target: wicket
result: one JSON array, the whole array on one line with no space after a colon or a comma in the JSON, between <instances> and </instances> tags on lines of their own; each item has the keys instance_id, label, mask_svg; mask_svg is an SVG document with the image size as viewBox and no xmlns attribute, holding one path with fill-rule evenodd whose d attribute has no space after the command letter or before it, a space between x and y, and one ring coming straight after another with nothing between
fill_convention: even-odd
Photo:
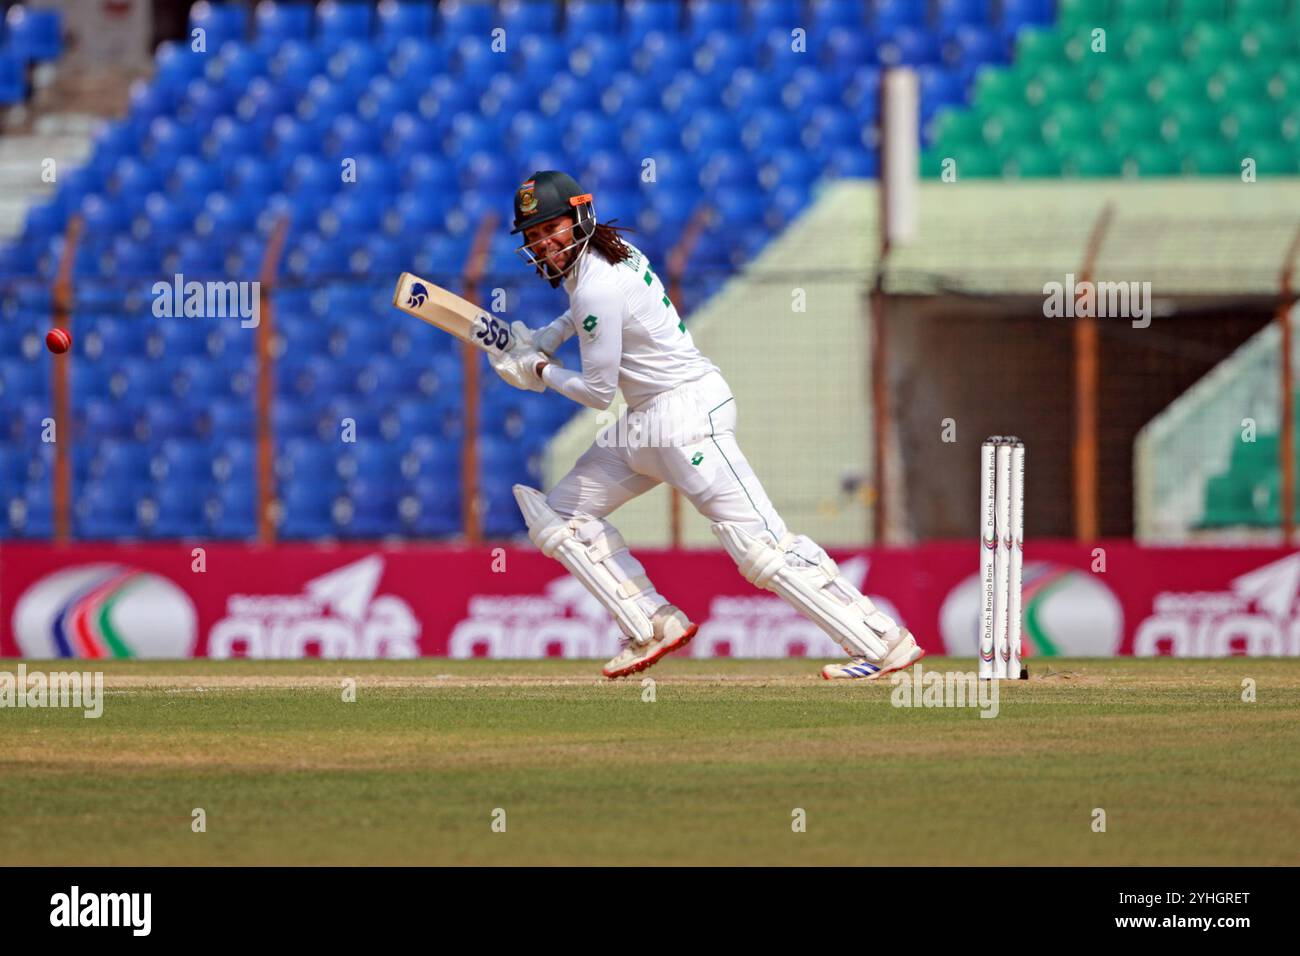
<instances>
[{"instance_id":1,"label":"wicket","mask_svg":"<svg viewBox=\"0 0 1300 956\"><path fill-rule=\"evenodd\" d=\"M1008 679L1027 678L1027 670L1021 666L1021 602L1023 555L1023 493L1025 450L1023 442L1013 436L991 436L981 445L981 531L980 554L981 606L979 642L979 678Z\"/></svg>"}]
</instances>

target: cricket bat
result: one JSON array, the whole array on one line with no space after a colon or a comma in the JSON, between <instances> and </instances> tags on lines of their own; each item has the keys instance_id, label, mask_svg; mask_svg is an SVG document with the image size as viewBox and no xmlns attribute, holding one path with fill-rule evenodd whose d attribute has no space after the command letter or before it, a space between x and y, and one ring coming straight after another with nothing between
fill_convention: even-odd
<instances>
[{"instance_id":1,"label":"cricket bat","mask_svg":"<svg viewBox=\"0 0 1300 956\"><path fill-rule=\"evenodd\" d=\"M397 283L393 303L396 308L439 328L492 355L508 351L513 343L513 338L508 324L463 298L409 272L403 272Z\"/></svg>"}]
</instances>

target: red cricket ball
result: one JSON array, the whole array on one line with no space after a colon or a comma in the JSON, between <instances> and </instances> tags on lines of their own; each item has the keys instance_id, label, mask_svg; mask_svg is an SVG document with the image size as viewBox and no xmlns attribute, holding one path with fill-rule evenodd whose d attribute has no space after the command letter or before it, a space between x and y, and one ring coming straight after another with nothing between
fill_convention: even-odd
<instances>
[{"instance_id":1,"label":"red cricket ball","mask_svg":"<svg viewBox=\"0 0 1300 956\"><path fill-rule=\"evenodd\" d=\"M67 352L71 346L71 339L70 334L65 330L60 328L51 329L47 334L46 339L47 348L53 353L60 354Z\"/></svg>"}]
</instances>

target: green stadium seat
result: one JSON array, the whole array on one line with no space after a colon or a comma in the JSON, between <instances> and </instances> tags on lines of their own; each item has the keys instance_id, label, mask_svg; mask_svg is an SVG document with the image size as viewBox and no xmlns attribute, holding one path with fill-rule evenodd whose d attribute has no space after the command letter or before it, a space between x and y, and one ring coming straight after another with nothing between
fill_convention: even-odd
<instances>
[{"instance_id":1,"label":"green stadium seat","mask_svg":"<svg viewBox=\"0 0 1300 956\"><path fill-rule=\"evenodd\" d=\"M982 69L975 77L971 109L941 111L927 131L932 147L920 161L926 176L939 175L944 157L957 159L959 176L1109 176L1240 175L1243 158L1251 157L1261 175L1293 175L1300 167L1300 29L1288 29L1288 17L1300 28L1300 0L1057 0L1054 27L1026 27L1017 33L1014 66ZM1108 53L1093 53L1091 32L1099 27L1107 27Z\"/></svg>"},{"instance_id":2,"label":"green stadium seat","mask_svg":"<svg viewBox=\"0 0 1300 956\"><path fill-rule=\"evenodd\" d=\"M1283 101L1300 102L1300 60L1272 65L1269 69L1268 94L1274 100Z\"/></svg>"},{"instance_id":3,"label":"green stadium seat","mask_svg":"<svg viewBox=\"0 0 1300 956\"><path fill-rule=\"evenodd\" d=\"M1253 101L1243 100L1234 105L1224 123L1234 142L1248 146L1256 144L1281 143L1281 125L1279 113L1275 105L1268 101Z\"/></svg>"},{"instance_id":4,"label":"green stadium seat","mask_svg":"<svg viewBox=\"0 0 1300 956\"><path fill-rule=\"evenodd\" d=\"M1282 62L1293 57L1297 48L1295 31L1274 21L1272 22L1257 22L1247 27L1242 34L1240 42L1242 51L1249 60L1262 64L1269 65Z\"/></svg>"},{"instance_id":5,"label":"green stadium seat","mask_svg":"<svg viewBox=\"0 0 1300 956\"><path fill-rule=\"evenodd\" d=\"M1060 177L1062 170L1061 163L1056 153L1044 146L1026 146L1014 150L1008 156L1006 167L1010 175L1026 178L1045 178Z\"/></svg>"},{"instance_id":6,"label":"green stadium seat","mask_svg":"<svg viewBox=\"0 0 1300 956\"><path fill-rule=\"evenodd\" d=\"M1099 138L1101 134L1098 112L1089 106L1065 102L1049 107L1048 114L1042 124L1043 141L1059 151L1062 147L1071 146L1093 141Z\"/></svg>"},{"instance_id":7,"label":"green stadium seat","mask_svg":"<svg viewBox=\"0 0 1300 956\"><path fill-rule=\"evenodd\" d=\"M1048 27L1028 27L1021 30L1016 39L1015 63L1028 71L1044 65L1058 66L1068 62L1064 51L1065 43L1064 39L1055 29Z\"/></svg>"},{"instance_id":8,"label":"green stadium seat","mask_svg":"<svg viewBox=\"0 0 1300 956\"><path fill-rule=\"evenodd\" d=\"M1281 136L1284 143L1295 145L1300 139L1300 104L1284 108L1281 120Z\"/></svg>"},{"instance_id":9,"label":"green stadium seat","mask_svg":"<svg viewBox=\"0 0 1300 956\"><path fill-rule=\"evenodd\" d=\"M1097 74L1090 87L1090 98L1104 106L1109 105L1134 103L1149 99L1151 95L1150 88L1154 76L1148 66L1147 65L1114 66Z\"/></svg>"},{"instance_id":10,"label":"green stadium seat","mask_svg":"<svg viewBox=\"0 0 1300 956\"><path fill-rule=\"evenodd\" d=\"M1057 20L1060 24L1068 26L1084 26L1088 27L1103 26L1110 22L1110 3L1106 0L1058 0Z\"/></svg>"},{"instance_id":11,"label":"green stadium seat","mask_svg":"<svg viewBox=\"0 0 1300 956\"><path fill-rule=\"evenodd\" d=\"M1128 143L1149 141L1160 136L1162 127L1162 116L1157 108L1146 102L1140 102L1131 104L1116 106L1102 121L1102 134L1108 142L1122 146Z\"/></svg>"},{"instance_id":12,"label":"green stadium seat","mask_svg":"<svg viewBox=\"0 0 1300 956\"><path fill-rule=\"evenodd\" d=\"M1208 104L1187 102L1174 103L1166 112L1166 117L1173 122L1162 125L1162 132L1166 139L1186 146L1209 141L1214 142L1222 140L1221 119L1218 109Z\"/></svg>"},{"instance_id":13,"label":"green stadium seat","mask_svg":"<svg viewBox=\"0 0 1300 956\"><path fill-rule=\"evenodd\" d=\"M1252 516L1251 523L1261 526L1275 526L1280 523L1280 473L1275 470L1256 482L1251 489Z\"/></svg>"},{"instance_id":14,"label":"green stadium seat","mask_svg":"<svg viewBox=\"0 0 1300 956\"><path fill-rule=\"evenodd\" d=\"M1118 48L1129 62L1146 64L1165 62L1182 58L1182 32L1166 23L1154 23L1144 22L1136 24L1123 35L1119 42Z\"/></svg>"},{"instance_id":15,"label":"green stadium seat","mask_svg":"<svg viewBox=\"0 0 1300 956\"><path fill-rule=\"evenodd\" d=\"M1223 20L1227 17L1227 0L1173 0L1173 19L1189 23Z\"/></svg>"},{"instance_id":16,"label":"green stadium seat","mask_svg":"<svg viewBox=\"0 0 1300 956\"><path fill-rule=\"evenodd\" d=\"M1229 527L1250 522L1254 519L1253 485L1241 482L1232 472L1211 477L1206 481L1203 526L1211 528Z\"/></svg>"},{"instance_id":17,"label":"green stadium seat","mask_svg":"<svg viewBox=\"0 0 1300 956\"><path fill-rule=\"evenodd\" d=\"M1269 20L1276 23L1284 18L1288 4L1287 0L1233 0L1232 7L1232 18L1242 21Z\"/></svg>"},{"instance_id":18,"label":"green stadium seat","mask_svg":"<svg viewBox=\"0 0 1300 956\"><path fill-rule=\"evenodd\" d=\"M1271 432L1256 433L1255 441L1246 441L1238 438L1233 441L1229 467L1230 472L1240 477L1249 483L1255 483L1263 474L1277 469L1279 461L1280 434Z\"/></svg>"},{"instance_id":19,"label":"green stadium seat","mask_svg":"<svg viewBox=\"0 0 1300 956\"><path fill-rule=\"evenodd\" d=\"M1155 100L1168 107L1181 102L1201 102L1207 98L1208 76L1200 67L1180 64L1166 64L1158 69L1151 83L1151 91Z\"/></svg>"},{"instance_id":20,"label":"green stadium seat","mask_svg":"<svg viewBox=\"0 0 1300 956\"><path fill-rule=\"evenodd\" d=\"M1243 155L1256 160L1256 171L1258 175L1293 176L1300 172L1300 150L1275 142L1258 144L1242 149Z\"/></svg>"},{"instance_id":21,"label":"green stadium seat","mask_svg":"<svg viewBox=\"0 0 1300 956\"><path fill-rule=\"evenodd\" d=\"M1026 79L1017 68L985 67L976 75L972 97L972 102L986 112L1007 108L1022 107L1025 103Z\"/></svg>"},{"instance_id":22,"label":"green stadium seat","mask_svg":"<svg viewBox=\"0 0 1300 956\"><path fill-rule=\"evenodd\" d=\"M1065 63L1081 66L1091 58L1104 57L1110 55L1094 53L1091 48L1092 44L1091 29L1083 27L1076 27L1064 32L1063 54ZM1108 37L1108 50L1110 49Z\"/></svg>"},{"instance_id":23,"label":"green stadium seat","mask_svg":"<svg viewBox=\"0 0 1300 956\"><path fill-rule=\"evenodd\" d=\"M1111 22L1118 23L1141 22L1162 22L1168 19L1169 13L1169 3L1165 0L1112 0L1111 9Z\"/></svg>"},{"instance_id":24,"label":"green stadium seat","mask_svg":"<svg viewBox=\"0 0 1300 956\"><path fill-rule=\"evenodd\" d=\"M1266 98L1271 71L1240 61L1223 63L1208 79L1206 89L1209 99L1215 102L1239 103L1258 100Z\"/></svg>"},{"instance_id":25,"label":"green stadium seat","mask_svg":"<svg viewBox=\"0 0 1300 956\"><path fill-rule=\"evenodd\" d=\"M973 111L962 109L948 109L941 112L934 120L932 142L943 145L950 151L959 146L963 145L983 143L983 118Z\"/></svg>"},{"instance_id":26,"label":"green stadium seat","mask_svg":"<svg viewBox=\"0 0 1300 956\"><path fill-rule=\"evenodd\" d=\"M1038 145L1041 141L1041 121L1035 112L1028 107L996 109L987 113L983 129L985 142L991 146L1000 147Z\"/></svg>"},{"instance_id":27,"label":"green stadium seat","mask_svg":"<svg viewBox=\"0 0 1300 956\"><path fill-rule=\"evenodd\" d=\"M1060 67L1040 67L1026 82L1025 97L1028 102L1035 106L1060 102L1080 102L1085 101L1095 74L1091 71L1078 68Z\"/></svg>"},{"instance_id":28,"label":"green stadium seat","mask_svg":"<svg viewBox=\"0 0 1300 956\"><path fill-rule=\"evenodd\" d=\"M1185 58L1190 61L1196 61L1201 64L1210 65L1240 58L1242 54L1241 37L1239 30L1233 26L1210 23L1198 23L1186 36L1183 48Z\"/></svg>"},{"instance_id":29,"label":"green stadium seat","mask_svg":"<svg viewBox=\"0 0 1300 956\"><path fill-rule=\"evenodd\" d=\"M1239 175L1241 171L1241 163L1242 157L1237 149L1225 143L1201 141L1179 149L1184 172L1209 176L1220 175Z\"/></svg>"},{"instance_id":30,"label":"green stadium seat","mask_svg":"<svg viewBox=\"0 0 1300 956\"><path fill-rule=\"evenodd\" d=\"M1125 175L1143 177L1172 176L1179 175L1181 171L1180 161L1177 152L1167 144L1157 141L1151 141L1137 144L1128 148L1122 167Z\"/></svg>"},{"instance_id":31,"label":"green stadium seat","mask_svg":"<svg viewBox=\"0 0 1300 956\"><path fill-rule=\"evenodd\" d=\"M959 178L981 178L998 177L1003 175L1003 161L997 153L985 147L975 148L968 147L954 157L957 163L957 174Z\"/></svg>"},{"instance_id":32,"label":"green stadium seat","mask_svg":"<svg viewBox=\"0 0 1300 956\"><path fill-rule=\"evenodd\" d=\"M1062 174L1066 176L1087 177L1107 177L1118 176L1122 171L1121 161L1116 152L1107 145L1098 143L1089 143L1062 154L1061 159Z\"/></svg>"},{"instance_id":33,"label":"green stadium seat","mask_svg":"<svg viewBox=\"0 0 1300 956\"><path fill-rule=\"evenodd\" d=\"M922 179L929 180L938 179L943 172L942 164L945 157L943 150L936 146L922 151L920 162L920 175Z\"/></svg>"}]
</instances>

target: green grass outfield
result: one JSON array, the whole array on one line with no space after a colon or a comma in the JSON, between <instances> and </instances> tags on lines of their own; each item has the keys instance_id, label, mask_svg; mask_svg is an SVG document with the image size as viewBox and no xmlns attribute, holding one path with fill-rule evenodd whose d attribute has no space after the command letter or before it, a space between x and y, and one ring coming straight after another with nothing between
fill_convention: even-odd
<instances>
[{"instance_id":1,"label":"green grass outfield","mask_svg":"<svg viewBox=\"0 0 1300 956\"><path fill-rule=\"evenodd\" d=\"M97 721L70 710L0 709L0 844L6 864L1245 864L1300 864L1300 659L1035 661L1033 679L1002 687L997 718L983 720L976 709L908 709L891 706L892 686L820 681L815 661L669 660L630 681L604 682L588 661L106 662L105 712ZM927 658L926 670L969 669L974 662ZM191 832L193 808L206 811L207 833ZM1106 833L1092 832L1093 808L1106 810ZM356 702L343 702L342 679L357 680ZM655 678L654 702L643 702L642 676ZM1242 702L1244 679L1255 681L1257 701ZM791 831L796 807L806 813L806 832ZM505 810L506 832L491 829L495 809ZM29 670L65 667L55 662L30 662Z\"/></svg>"}]
</instances>

